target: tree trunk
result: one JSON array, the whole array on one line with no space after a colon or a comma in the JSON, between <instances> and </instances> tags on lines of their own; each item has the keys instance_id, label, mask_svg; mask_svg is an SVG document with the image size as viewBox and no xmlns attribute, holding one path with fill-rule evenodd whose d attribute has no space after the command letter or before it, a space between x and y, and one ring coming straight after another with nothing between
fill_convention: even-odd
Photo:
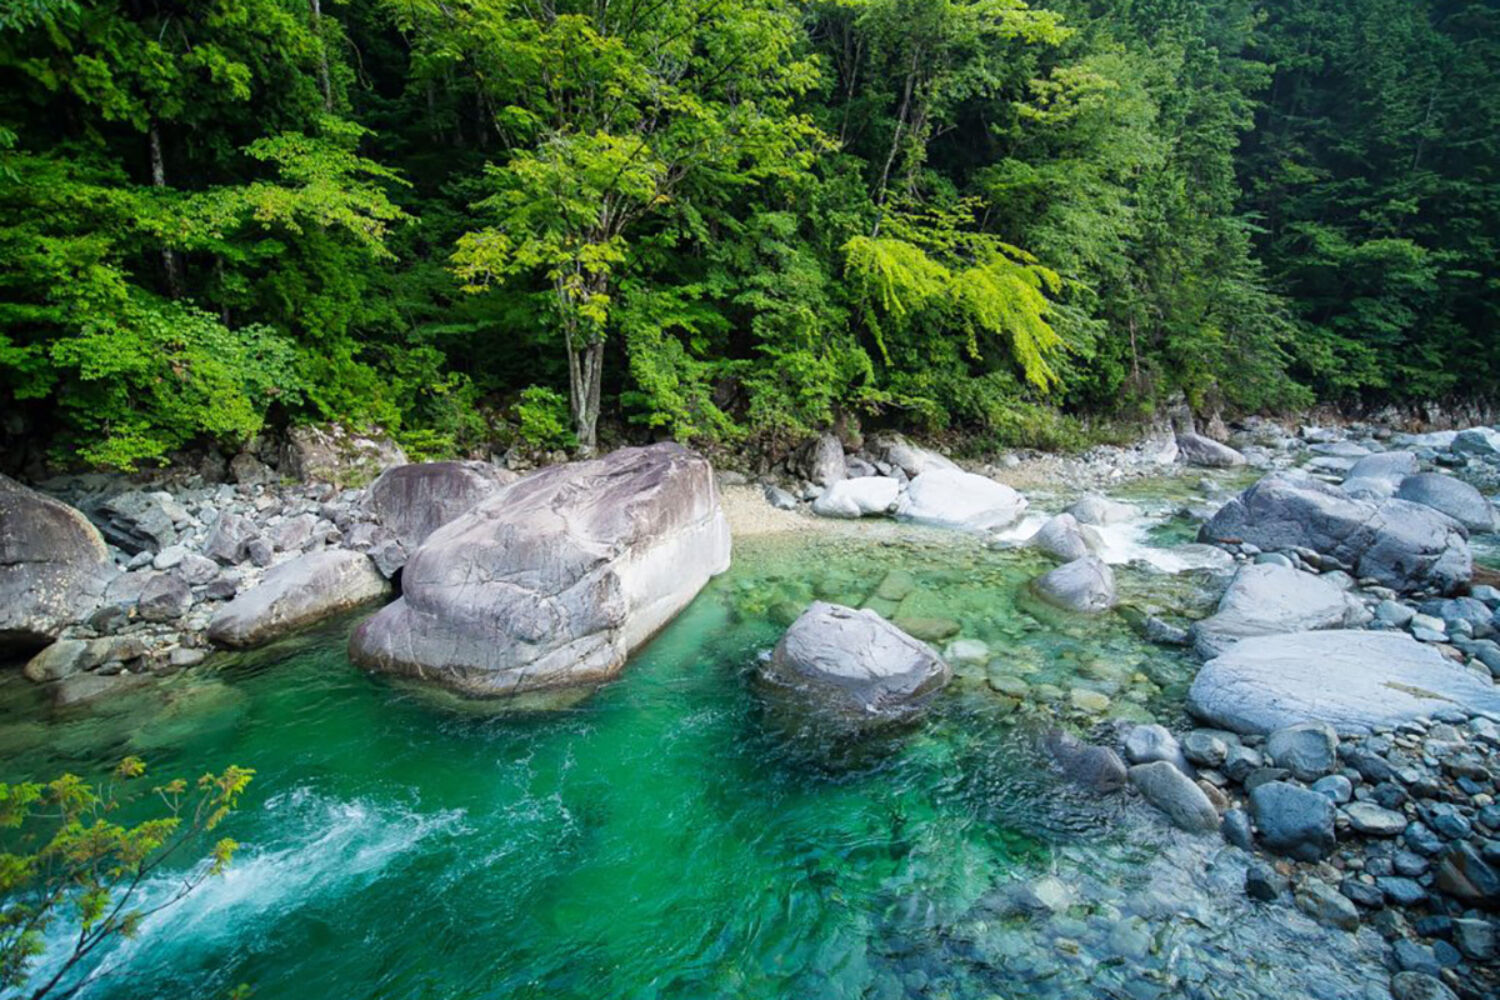
<instances>
[{"instance_id":1,"label":"tree trunk","mask_svg":"<svg viewBox=\"0 0 1500 1000\"><path fill-rule=\"evenodd\" d=\"M319 41L320 54L319 73L319 83L323 94L325 111L333 112L333 104L329 66L326 43L323 36L320 0L309 0L313 19L314 32Z\"/></svg>"},{"instance_id":2,"label":"tree trunk","mask_svg":"<svg viewBox=\"0 0 1500 1000\"><path fill-rule=\"evenodd\" d=\"M577 351L570 349L570 404L578 446L578 455L591 458L597 447L597 423L600 415L604 343L600 340L583 346Z\"/></svg>"},{"instance_id":3,"label":"tree trunk","mask_svg":"<svg viewBox=\"0 0 1500 1000\"><path fill-rule=\"evenodd\" d=\"M163 152L158 122L153 118L148 125L148 138L152 186L164 189L167 185ZM183 293L183 286L181 266L176 252L169 247L163 247L162 252L162 262L168 291L171 298L180 298Z\"/></svg>"}]
</instances>

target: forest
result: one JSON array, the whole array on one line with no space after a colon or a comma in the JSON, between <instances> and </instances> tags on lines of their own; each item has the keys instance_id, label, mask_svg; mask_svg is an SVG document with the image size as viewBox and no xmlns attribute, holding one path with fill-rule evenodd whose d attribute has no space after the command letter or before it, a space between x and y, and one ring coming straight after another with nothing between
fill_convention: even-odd
<instances>
[{"instance_id":1,"label":"forest","mask_svg":"<svg viewBox=\"0 0 1500 1000\"><path fill-rule=\"evenodd\" d=\"M1307 406L1492 400L1499 376L1500 4L1463 0L575 0L4 0L0 23L0 443L66 463L137 470L205 440L230 445L286 423L336 421L386 428L415 458L664 438L771 454L831 425L889 426L991 446L1066 446L1184 399L1201 414L1290 411Z\"/></svg>"}]
</instances>

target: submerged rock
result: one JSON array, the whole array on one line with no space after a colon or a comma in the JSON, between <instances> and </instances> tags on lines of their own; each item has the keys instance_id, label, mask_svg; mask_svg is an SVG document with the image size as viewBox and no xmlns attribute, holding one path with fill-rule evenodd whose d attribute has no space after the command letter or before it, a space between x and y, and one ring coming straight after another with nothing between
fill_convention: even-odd
<instances>
[{"instance_id":1,"label":"submerged rock","mask_svg":"<svg viewBox=\"0 0 1500 1000\"><path fill-rule=\"evenodd\" d=\"M81 512L0 474L0 648L35 646L54 640L65 626L83 620L98 606L103 593L116 572L100 532Z\"/></svg>"},{"instance_id":2,"label":"submerged rock","mask_svg":"<svg viewBox=\"0 0 1500 1000\"><path fill-rule=\"evenodd\" d=\"M1062 513L1051 518L1027 541L1030 546L1063 561L1070 561L1090 555L1097 549L1073 515Z\"/></svg>"},{"instance_id":3,"label":"submerged rock","mask_svg":"<svg viewBox=\"0 0 1500 1000\"><path fill-rule=\"evenodd\" d=\"M956 469L929 469L912 479L897 509L898 517L920 523L972 531L992 531L1007 527L1019 519L1027 507L1027 501L1017 491L986 477Z\"/></svg>"},{"instance_id":4,"label":"submerged rock","mask_svg":"<svg viewBox=\"0 0 1500 1000\"><path fill-rule=\"evenodd\" d=\"M1305 721L1327 722L1341 733L1363 733L1380 726L1393 726L1446 709L1500 712L1500 691L1406 634L1379 631L1331 630L1246 638L1200 668L1188 694L1188 708L1197 718L1240 733L1264 733Z\"/></svg>"},{"instance_id":5,"label":"submerged rock","mask_svg":"<svg viewBox=\"0 0 1500 1000\"><path fill-rule=\"evenodd\" d=\"M854 609L816 601L789 627L761 671L771 683L807 694L816 707L863 716L904 717L916 711L951 679L951 669L929 646L898 629L873 611Z\"/></svg>"},{"instance_id":6,"label":"submerged rock","mask_svg":"<svg viewBox=\"0 0 1500 1000\"><path fill-rule=\"evenodd\" d=\"M1193 625L1191 631L1197 652L1204 658L1215 656L1245 637L1364 625L1371 617L1361 602L1325 578L1279 565L1267 563L1242 566L1225 592L1214 615Z\"/></svg>"},{"instance_id":7,"label":"submerged rock","mask_svg":"<svg viewBox=\"0 0 1500 1000\"><path fill-rule=\"evenodd\" d=\"M243 592L219 609L209 623L208 636L212 642L231 647L249 647L264 644L312 623L388 595L391 586L366 555L346 550L325 549L297 557L270 570L259 584Z\"/></svg>"},{"instance_id":8,"label":"submerged rock","mask_svg":"<svg viewBox=\"0 0 1500 1000\"><path fill-rule=\"evenodd\" d=\"M1113 606L1116 594L1113 574L1109 566L1097 556L1086 556L1060 566L1033 581L1032 588L1038 596L1049 603L1066 610L1084 613L1100 613L1108 610Z\"/></svg>"},{"instance_id":9,"label":"submerged rock","mask_svg":"<svg viewBox=\"0 0 1500 1000\"><path fill-rule=\"evenodd\" d=\"M1227 503L1200 531L1201 540L1224 544L1250 543L1266 551L1306 548L1333 559L1359 577L1370 577L1401 592L1430 588L1446 593L1466 583L1472 574L1472 559L1463 527L1428 507L1395 498L1378 503L1353 498L1339 488L1296 473L1272 473Z\"/></svg>"},{"instance_id":10,"label":"submerged rock","mask_svg":"<svg viewBox=\"0 0 1500 1000\"><path fill-rule=\"evenodd\" d=\"M1069 780L1091 791L1106 793L1117 791L1125 785L1128 777L1125 765L1116 752L1108 747L1085 743L1066 730L1052 729L1043 737L1042 745Z\"/></svg>"},{"instance_id":11,"label":"submerged rock","mask_svg":"<svg viewBox=\"0 0 1500 1000\"><path fill-rule=\"evenodd\" d=\"M1150 803L1162 811L1180 828L1195 833L1208 833L1217 831L1220 821L1217 811L1202 789L1168 761L1156 761L1132 766L1128 771L1130 781Z\"/></svg>"},{"instance_id":12,"label":"submerged rock","mask_svg":"<svg viewBox=\"0 0 1500 1000\"><path fill-rule=\"evenodd\" d=\"M667 443L641 448L626 448L594 460L550 467L514 484L432 534L410 558L403 572L403 596L360 625L350 639L350 658L371 669L432 680L473 696L491 696L607 680L622 668L627 656L668 623L730 559L729 531L708 461L677 444Z\"/></svg>"}]
</instances>

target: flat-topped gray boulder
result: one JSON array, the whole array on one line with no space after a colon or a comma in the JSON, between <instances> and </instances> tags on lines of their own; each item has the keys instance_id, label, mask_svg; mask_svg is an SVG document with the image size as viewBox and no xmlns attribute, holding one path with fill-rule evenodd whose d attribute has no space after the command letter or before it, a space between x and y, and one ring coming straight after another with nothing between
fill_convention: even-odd
<instances>
[{"instance_id":1,"label":"flat-topped gray boulder","mask_svg":"<svg viewBox=\"0 0 1500 1000\"><path fill-rule=\"evenodd\" d=\"M553 466L511 485L429 536L408 561L403 572L403 596L357 627L350 641L350 658L369 669L430 680L472 696L500 696L541 689L602 682L619 671L627 658L682 610L712 577L729 567L730 537L710 465L705 459L672 442L641 448L625 448L594 460Z\"/></svg>"},{"instance_id":2,"label":"flat-topped gray boulder","mask_svg":"<svg viewBox=\"0 0 1500 1000\"><path fill-rule=\"evenodd\" d=\"M1448 707L1471 711L1500 711L1500 689L1403 633L1356 630L1329 630L1245 638L1201 667L1189 691L1187 705L1193 715L1213 725L1241 733L1263 734L1304 722L1326 722L1341 734L1361 734L1380 726L1394 726Z\"/></svg>"},{"instance_id":3,"label":"flat-topped gray boulder","mask_svg":"<svg viewBox=\"0 0 1500 1000\"><path fill-rule=\"evenodd\" d=\"M38 646L54 640L65 626L82 620L98 606L103 592L117 573L100 532L80 511L0 474L0 648Z\"/></svg>"},{"instance_id":4,"label":"flat-topped gray boulder","mask_svg":"<svg viewBox=\"0 0 1500 1000\"><path fill-rule=\"evenodd\" d=\"M761 669L769 682L805 694L817 708L862 716L897 718L912 715L951 679L951 669L932 648L902 631L871 610L861 610L815 601L789 628Z\"/></svg>"},{"instance_id":5,"label":"flat-topped gray boulder","mask_svg":"<svg viewBox=\"0 0 1500 1000\"><path fill-rule=\"evenodd\" d=\"M1432 508L1460 523L1471 532L1493 532L1496 526L1496 515L1493 506L1475 487L1452 476L1435 473L1423 473L1404 477L1395 493L1396 498Z\"/></svg>"},{"instance_id":6,"label":"flat-topped gray boulder","mask_svg":"<svg viewBox=\"0 0 1500 1000\"><path fill-rule=\"evenodd\" d=\"M812 509L815 514L826 517L854 519L866 516L894 513L898 502L901 485L897 479L878 476L864 476L836 481L812 502Z\"/></svg>"},{"instance_id":7,"label":"flat-topped gray boulder","mask_svg":"<svg viewBox=\"0 0 1500 1000\"><path fill-rule=\"evenodd\" d=\"M1228 468L1246 465L1246 457L1235 449L1206 437L1191 432L1177 433L1176 440L1181 459L1187 464L1211 468Z\"/></svg>"},{"instance_id":8,"label":"flat-topped gray boulder","mask_svg":"<svg viewBox=\"0 0 1500 1000\"><path fill-rule=\"evenodd\" d=\"M1032 581L1031 586L1036 595L1048 603L1066 610L1083 613L1099 613L1109 610L1114 604L1116 593L1113 574L1109 566L1100 558L1090 555L1069 562Z\"/></svg>"},{"instance_id":9,"label":"flat-topped gray boulder","mask_svg":"<svg viewBox=\"0 0 1500 1000\"><path fill-rule=\"evenodd\" d=\"M1249 542L1268 552L1305 547L1334 558L1359 577L1371 577L1384 585L1403 591L1434 589L1446 594L1464 585L1472 574L1472 560L1465 529L1453 520L1428 507L1398 499L1375 502L1353 498L1339 488L1294 471L1269 474L1223 506L1199 532L1202 541L1224 544Z\"/></svg>"},{"instance_id":10,"label":"flat-topped gray boulder","mask_svg":"<svg viewBox=\"0 0 1500 1000\"><path fill-rule=\"evenodd\" d=\"M911 480L897 510L898 517L919 523L970 531L991 531L1005 528L1019 520L1028 505L1026 499L1014 489L986 477L956 469L939 468L926 470Z\"/></svg>"},{"instance_id":11,"label":"flat-topped gray boulder","mask_svg":"<svg viewBox=\"0 0 1500 1000\"><path fill-rule=\"evenodd\" d=\"M390 595L391 586L366 555L348 550L324 549L297 557L270 569L260 583L241 593L218 610L209 623L208 639L222 646L246 648L264 644L323 619Z\"/></svg>"},{"instance_id":12,"label":"flat-topped gray boulder","mask_svg":"<svg viewBox=\"0 0 1500 1000\"><path fill-rule=\"evenodd\" d=\"M1244 637L1323 629L1355 627L1365 624L1371 616L1359 600L1323 577L1272 563L1242 565L1224 594L1214 615L1196 623L1190 629L1196 651L1203 658L1214 657Z\"/></svg>"},{"instance_id":13,"label":"flat-topped gray boulder","mask_svg":"<svg viewBox=\"0 0 1500 1000\"><path fill-rule=\"evenodd\" d=\"M387 469L371 484L365 500L366 509L394 538L396 548L382 551L382 571L391 576L432 532L470 510L480 502L520 477L487 462L420 462Z\"/></svg>"}]
</instances>

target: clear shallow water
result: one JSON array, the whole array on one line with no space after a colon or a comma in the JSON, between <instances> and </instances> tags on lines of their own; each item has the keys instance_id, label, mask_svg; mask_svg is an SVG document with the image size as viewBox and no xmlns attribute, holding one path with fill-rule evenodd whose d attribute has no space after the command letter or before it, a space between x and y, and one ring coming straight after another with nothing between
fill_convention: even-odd
<instances>
[{"instance_id":1,"label":"clear shallow water","mask_svg":"<svg viewBox=\"0 0 1500 1000\"><path fill-rule=\"evenodd\" d=\"M1243 901L1241 864L1214 838L1184 838L1125 797L1089 798L1063 783L1033 751L1035 734L1059 714L1090 725L1068 707L1074 687L1106 693L1116 715L1144 717L1173 704L1192 667L1181 657L1138 641L1119 616L1073 620L1033 606L1022 585L1043 566L1024 552L992 552L963 537L864 524L858 534L755 540L738 545L736 563L611 684L569 708L509 714L369 678L350 667L343 651L350 620L180 677L101 707L52 713L13 672L1 684L0 768L7 779L99 770L131 752L147 757L158 777L238 763L258 770L251 792L225 831L245 844L233 867L108 955L89 997L216 997L242 981L266 998L945 997L1349 994L1379 972L1373 945ZM991 661L967 664L921 726L853 741L767 712L749 679L757 655L779 637L783 618L815 596L861 604L895 572L907 593L889 613L949 622L991 646ZM1122 570L1121 588L1132 601L1177 606L1207 599L1207 581ZM1057 913L1015 905L1017 891L1051 876L1067 889ZM993 677L1023 680L1025 698L998 695Z\"/></svg>"}]
</instances>

